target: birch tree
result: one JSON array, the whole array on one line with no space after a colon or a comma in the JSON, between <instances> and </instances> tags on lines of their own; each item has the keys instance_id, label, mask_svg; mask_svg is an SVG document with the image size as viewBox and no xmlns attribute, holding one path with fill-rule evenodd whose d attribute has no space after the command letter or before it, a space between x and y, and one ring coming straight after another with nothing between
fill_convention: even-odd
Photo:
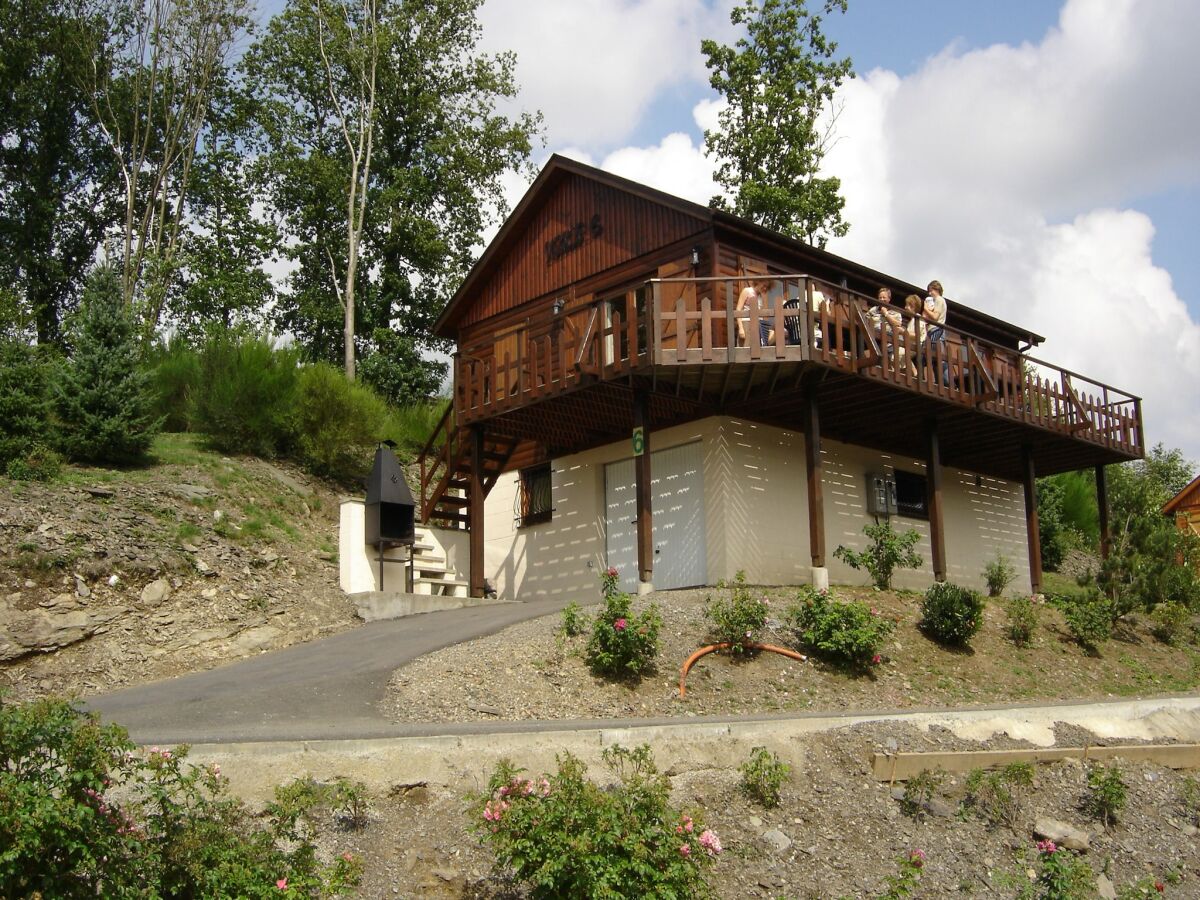
<instances>
[{"instance_id":1,"label":"birch tree","mask_svg":"<svg viewBox=\"0 0 1200 900\"><path fill-rule=\"evenodd\" d=\"M212 89L249 22L250 0L84 0L82 15L109 23L108 53L93 56L86 84L98 126L117 167L123 199L123 220L119 235L120 283L125 303L136 308L146 338L152 334L163 312L179 246L191 170L210 107Z\"/></svg>"}]
</instances>

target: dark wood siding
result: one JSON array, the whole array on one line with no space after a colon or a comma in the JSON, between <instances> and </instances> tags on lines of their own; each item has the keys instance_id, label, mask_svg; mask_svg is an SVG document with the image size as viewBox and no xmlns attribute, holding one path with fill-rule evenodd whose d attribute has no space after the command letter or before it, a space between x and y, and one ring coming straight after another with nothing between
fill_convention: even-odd
<instances>
[{"instance_id":1,"label":"dark wood siding","mask_svg":"<svg viewBox=\"0 0 1200 900\"><path fill-rule=\"evenodd\" d=\"M483 283L460 321L460 328L497 316L536 297L542 296L707 229L709 223L678 211L576 175L566 176L540 208L529 212L530 228L515 240L510 251L496 265L490 277ZM584 235L582 245L548 261L546 243L582 223ZM603 232L597 237L592 236L590 224L596 215Z\"/></svg>"}]
</instances>

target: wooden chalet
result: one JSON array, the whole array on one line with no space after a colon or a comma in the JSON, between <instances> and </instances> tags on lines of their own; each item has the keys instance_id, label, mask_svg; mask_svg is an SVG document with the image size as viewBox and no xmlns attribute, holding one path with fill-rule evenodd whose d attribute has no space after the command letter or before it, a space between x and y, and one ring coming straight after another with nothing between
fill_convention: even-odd
<instances>
[{"instance_id":1,"label":"wooden chalet","mask_svg":"<svg viewBox=\"0 0 1200 900\"><path fill-rule=\"evenodd\" d=\"M1163 506L1162 511L1164 515L1172 517L1180 531L1191 532L1200 538L1200 477L1199 475Z\"/></svg>"},{"instance_id":2,"label":"wooden chalet","mask_svg":"<svg viewBox=\"0 0 1200 900\"><path fill-rule=\"evenodd\" d=\"M994 551L1028 564L1030 589L1042 585L1034 478L1063 471L1094 467L1103 504L1104 465L1143 457L1144 439L1139 397L1028 354L1043 341L1039 334L949 300L945 343L922 346L907 313L900 328L873 313L878 287L889 287L897 307L922 288L734 217L556 155L547 164L441 314L434 331L455 342L453 403L420 458L419 518L465 542L461 567L477 597L489 581L507 593L577 589L621 556L626 584L669 586L714 582L744 567L752 583L827 579L831 544L861 542L861 524L893 516L897 528L918 527L930 566L923 579L971 581ZM769 283L766 299L736 309L740 292L751 280ZM662 584L655 574L698 554L701 558Z\"/></svg>"}]
</instances>

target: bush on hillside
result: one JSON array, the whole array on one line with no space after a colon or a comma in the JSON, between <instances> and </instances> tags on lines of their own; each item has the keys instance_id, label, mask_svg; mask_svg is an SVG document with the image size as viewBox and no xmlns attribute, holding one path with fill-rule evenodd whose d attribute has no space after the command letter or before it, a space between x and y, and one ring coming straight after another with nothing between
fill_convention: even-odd
<instances>
[{"instance_id":1,"label":"bush on hillside","mask_svg":"<svg viewBox=\"0 0 1200 900\"><path fill-rule=\"evenodd\" d=\"M885 641L892 632L893 624L881 616L878 611L859 601L840 602L832 591L803 587L796 601L787 611L786 617L801 647L820 655L857 666L864 667L876 661Z\"/></svg>"},{"instance_id":2,"label":"bush on hillside","mask_svg":"<svg viewBox=\"0 0 1200 900\"><path fill-rule=\"evenodd\" d=\"M1047 602L1059 608L1075 641L1089 653L1095 654L1101 645L1110 639L1113 625L1118 617L1117 608L1109 598L1097 590L1093 589L1083 596L1069 595L1048 595Z\"/></svg>"},{"instance_id":3,"label":"bush on hillside","mask_svg":"<svg viewBox=\"0 0 1200 900\"><path fill-rule=\"evenodd\" d=\"M154 392L154 411L163 421L163 430L170 432L182 432L190 430L189 403L201 380L201 360L199 352L189 344L177 338L155 348L147 361Z\"/></svg>"},{"instance_id":4,"label":"bush on hillside","mask_svg":"<svg viewBox=\"0 0 1200 900\"><path fill-rule=\"evenodd\" d=\"M979 631L983 623L984 598L977 592L948 582L938 582L931 586L924 595L920 628L936 640L945 644L963 646Z\"/></svg>"},{"instance_id":5,"label":"bush on hillside","mask_svg":"<svg viewBox=\"0 0 1200 900\"><path fill-rule=\"evenodd\" d=\"M298 461L309 470L319 475L347 481L363 474L369 465L371 452L382 436L389 412L387 405L368 387L348 380L342 372L327 363L320 362L301 369L297 378L293 422Z\"/></svg>"},{"instance_id":6,"label":"bush on hillside","mask_svg":"<svg viewBox=\"0 0 1200 900\"><path fill-rule=\"evenodd\" d=\"M204 433L212 447L225 452L271 457L286 453L291 447L294 402L299 360L298 352L289 348L275 348L265 337L241 337L218 332L209 338L200 352L200 379L190 399L190 419L194 429Z\"/></svg>"},{"instance_id":7,"label":"bush on hillside","mask_svg":"<svg viewBox=\"0 0 1200 900\"><path fill-rule=\"evenodd\" d=\"M49 387L50 365L38 348L14 339L2 339L0 343L0 468L6 467L10 461L24 457L36 444L48 442L50 438L49 415Z\"/></svg>"},{"instance_id":8,"label":"bush on hillside","mask_svg":"<svg viewBox=\"0 0 1200 900\"><path fill-rule=\"evenodd\" d=\"M138 750L121 727L101 724L95 714L84 714L63 700L44 700L18 707L0 700L0 894L5 897L328 897L345 893L357 880L362 865L348 854L325 866L317 858L312 831L301 826L312 811L295 792L283 790L262 825L238 800L229 798L218 768L186 765L186 748Z\"/></svg>"},{"instance_id":9,"label":"bush on hillside","mask_svg":"<svg viewBox=\"0 0 1200 900\"><path fill-rule=\"evenodd\" d=\"M527 780L508 760L501 761L490 780L487 793L474 799L474 828L495 855L497 869L510 874L527 887L532 898L578 898L584 900L627 897L700 898L712 896L705 874L723 848L716 834L670 804L670 783L656 768L647 745L631 751L617 745L603 751L603 760L618 782L603 789L587 778L585 764L569 753L557 757L558 771Z\"/></svg>"},{"instance_id":10,"label":"bush on hillside","mask_svg":"<svg viewBox=\"0 0 1200 900\"><path fill-rule=\"evenodd\" d=\"M744 644L757 641L766 623L768 608L766 598L753 597L747 584L744 570L738 570L732 584L722 583L718 585L728 596L708 597L703 611L710 624L710 635L715 641L731 643L731 652L737 655L747 653Z\"/></svg>"},{"instance_id":11,"label":"bush on hillside","mask_svg":"<svg viewBox=\"0 0 1200 900\"><path fill-rule=\"evenodd\" d=\"M842 545L835 550L834 557L843 561L855 570L865 568L871 575L875 586L881 590L890 590L894 569L899 568L919 568L922 564L922 557L913 550L921 536L913 528L901 534L896 533L887 520L883 522L864 526L863 532L871 541L866 551L859 552Z\"/></svg>"},{"instance_id":12,"label":"bush on hillside","mask_svg":"<svg viewBox=\"0 0 1200 900\"><path fill-rule=\"evenodd\" d=\"M122 464L141 462L163 422L154 414L154 397L149 374L140 367L140 348L124 303L118 275L114 267L107 265L96 268L87 281L80 315L73 333L74 352L59 370L53 386L54 408L57 415L60 447L73 460Z\"/></svg>"},{"instance_id":13,"label":"bush on hillside","mask_svg":"<svg viewBox=\"0 0 1200 900\"><path fill-rule=\"evenodd\" d=\"M662 621L656 605L652 604L636 616L633 612L631 597L618 589L618 571L611 567L601 577L604 602L592 625L592 630L585 652L585 658L593 675L615 679L638 679L653 667L658 652L658 635Z\"/></svg>"}]
</instances>

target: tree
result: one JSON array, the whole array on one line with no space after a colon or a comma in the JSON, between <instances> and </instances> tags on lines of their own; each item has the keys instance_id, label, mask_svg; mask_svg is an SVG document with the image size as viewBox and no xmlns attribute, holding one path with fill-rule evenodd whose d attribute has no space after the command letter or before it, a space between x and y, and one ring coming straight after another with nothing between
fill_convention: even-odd
<instances>
[{"instance_id":1,"label":"tree","mask_svg":"<svg viewBox=\"0 0 1200 900\"><path fill-rule=\"evenodd\" d=\"M118 171L123 203L120 258L122 296L131 309L138 300L143 337L151 338L162 314L174 277L191 172L201 135L209 115L213 91L239 36L249 27L250 0L81 0L86 19L107 22L106 52L91 59L90 70L83 82L100 132Z\"/></svg>"},{"instance_id":2,"label":"tree","mask_svg":"<svg viewBox=\"0 0 1200 900\"><path fill-rule=\"evenodd\" d=\"M843 236L850 226L840 218L845 200L839 195L840 179L817 176L832 136L834 92L844 79L854 77L850 58L836 59L837 44L827 39L822 30L823 16L810 13L804 0L746 0L731 11L731 23L746 26L746 34L732 48L707 39L701 44L713 87L728 103L719 115L719 129L705 132L705 152L717 159L716 179L726 193L713 199L711 204L818 247L824 247L830 236ZM846 11L848 0L825 0L822 12Z\"/></svg>"},{"instance_id":3,"label":"tree","mask_svg":"<svg viewBox=\"0 0 1200 900\"><path fill-rule=\"evenodd\" d=\"M79 15L68 0L14 0L0 5L0 281L6 292L5 325L15 324L40 344L61 344L63 316L75 308L85 274L105 230L117 216L112 179L114 172L95 125L90 98L81 86L94 61L104 57L105 30L98 21Z\"/></svg>"},{"instance_id":4,"label":"tree","mask_svg":"<svg viewBox=\"0 0 1200 900\"><path fill-rule=\"evenodd\" d=\"M88 278L77 328L73 336L74 354L62 368L53 389L55 410L61 426L60 442L64 451L75 460L132 463L141 461L162 424L153 414L153 394L149 374L138 368L140 346L122 296L120 275L113 265L101 265Z\"/></svg>"},{"instance_id":5,"label":"tree","mask_svg":"<svg viewBox=\"0 0 1200 900\"><path fill-rule=\"evenodd\" d=\"M373 335L374 351L364 357L359 373L362 380L369 385L382 397L395 406L403 406L428 400L437 394L446 376L446 364L422 358L415 341L390 329L380 328Z\"/></svg>"},{"instance_id":6,"label":"tree","mask_svg":"<svg viewBox=\"0 0 1200 900\"><path fill-rule=\"evenodd\" d=\"M497 101L516 95L511 54L489 57L478 53L477 0L291 0L243 60L258 90L262 148L273 212L293 240L286 252L296 266L277 308L277 324L294 334L313 359L340 361L350 375L356 351L371 350L376 329L395 328L423 348L438 346L428 331L450 285L465 275L485 226L504 212L500 178L504 172L526 166L539 119L525 114L512 119L495 113Z\"/></svg>"}]
</instances>

